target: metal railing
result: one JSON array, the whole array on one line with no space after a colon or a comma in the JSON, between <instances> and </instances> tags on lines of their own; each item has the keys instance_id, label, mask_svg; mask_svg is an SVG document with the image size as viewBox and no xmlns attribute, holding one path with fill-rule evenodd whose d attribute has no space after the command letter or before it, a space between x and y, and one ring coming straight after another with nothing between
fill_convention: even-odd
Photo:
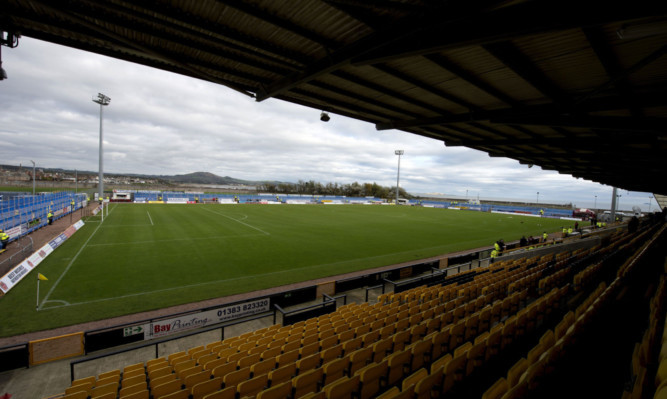
<instances>
[{"instance_id":1,"label":"metal railing","mask_svg":"<svg viewBox=\"0 0 667 399\"><path fill-rule=\"evenodd\" d=\"M12 268L17 265L25 259L34 252L34 246L32 238L30 236L20 237L16 244L20 246L20 251L8 256L7 259L0 261L0 275L4 275L6 273L2 271L8 271ZM21 246L21 242L25 242L26 238L30 240L25 246Z\"/></svg>"},{"instance_id":2,"label":"metal railing","mask_svg":"<svg viewBox=\"0 0 667 399\"><path fill-rule=\"evenodd\" d=\"M70 362L70 371L71 381L74 381L75 377L75 373L74 369L76 365L81 364L116 355L133 351L152 346L155 346L155 358L160 357L159 349L158 345L172 341L181 339L219 329L221 330L221 341L224 340L224 332L225 328L251 321L267 317L273 314L275 320L275 311L269 311L246 318L220 324L201 329L197 329L193 331L176 336L149 342L127 348L116 350L102 354Z\"/></svg>"}]
</instances>

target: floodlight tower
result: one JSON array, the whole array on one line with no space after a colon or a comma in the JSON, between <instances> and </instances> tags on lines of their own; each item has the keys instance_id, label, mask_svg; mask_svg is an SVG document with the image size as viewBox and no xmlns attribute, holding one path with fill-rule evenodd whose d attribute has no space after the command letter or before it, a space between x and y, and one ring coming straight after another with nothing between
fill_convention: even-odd
<instances>
[{"instance_id":1,"label":"floodlight tower","mask_svg":"<svg viewBox=\"0 0 667 399\"><path fill-rule=\"evenodd\" d=\"M405 154L404 153L404 150L395 150L395 155L398 155L398 163L397 178L396 197L396 205L400 204L399 203L399 192L400 172L400 161L401 155Z\"/></svg>"},{"instance_id":2,"label":"floodlight tower","mask_svg":"<svg viewBox=\"0 0 667 399\"><path fill-rule=\"evenodd\" d=\"M99 195L99 199L102 200L103 198L104 185L103 180L103 106L107 106L110 102L110 98L101 93L98 93L98 98L91 101L100 104L100 117L99 140Z\"/></svg>"}]
</instances>

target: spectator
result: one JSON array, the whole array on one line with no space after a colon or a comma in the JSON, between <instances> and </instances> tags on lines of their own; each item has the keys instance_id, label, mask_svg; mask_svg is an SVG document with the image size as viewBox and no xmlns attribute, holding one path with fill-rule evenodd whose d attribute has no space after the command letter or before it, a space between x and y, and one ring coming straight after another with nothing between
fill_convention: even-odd
<instances>
[{"instance_id":1,"label":"spectator","mask_svg":"<svg viewBox=\"0 0 667 399\"><path fill-rule=\"evenodd\" d=\"M52 225L53 219L53 213L49 210L49 211L47 215L48 225Z\"/></svg>"},{"instance_id":2,"label":"spectator","mask_svg":"<svg viewBox=\"0 0 667 399\"><path fill-rule=\"evenodd\" d=\"M0 251L4 251L9 240L9 235L4 232L4 231L0 229Z\"/></svg>"},{"instance_id":3,"label":"spectator","mask_svg":"<svg viewBox=\"0 0 667 399\"><path fill-rule=\"evenodd\" d=\"M525 236L522 236L522 237L519 242L519 246L522 247L526 246L528 243L528 241Z\"/></svg>"}]
</instances>

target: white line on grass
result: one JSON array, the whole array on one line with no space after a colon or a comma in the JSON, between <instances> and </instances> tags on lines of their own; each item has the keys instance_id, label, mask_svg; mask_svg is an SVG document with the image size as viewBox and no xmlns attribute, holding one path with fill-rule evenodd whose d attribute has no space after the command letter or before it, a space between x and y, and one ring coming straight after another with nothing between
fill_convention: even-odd
<instances>
[{"instance_id":1,"label":"white line on grass","mask_svg":"<svg viewBox=\"0 0 667 399\"><path fill-rule=\"evenodd\" d=\"M162 242L176 242L185 241L208 240L212 240L224 238L233 238L252 237L256 237L265 236L263 234L252 233L254 234L234 235L222 235L218 236L196 237L177 238L160 240L139 241L104 243L92 244L88 247L108 246L112 246L121 245L125 246L130 245L141 245Z\"/></svg>"},{"instance_id":2,"label":"white line on grass","mask_svg":"<svg viewBox=\"0 0 667 399\"><path fill-rule=\"evenodd\" d=\"M41 310L43 305L48 299L52 293L69 270L80 254L87 245L88 243L96 233L102 225L104 223L100 223L86 241L76 254L71 260L63 272L59 277L51 288L46 295L37 310ZM115 207L110 210L111 213L115 208Z\"/></svg>"},{"instance_id":3,"label":"white line on grass","mask_svg":"<svg viewBox=\"0 0 667 399\"><path fill-rule=\"evenodd\" d=\"M154 226L154 224L151 217L150 213L147 211L148 216L152 226L153 224Z\"/></svg>"},{"instance_id":4,"label":"white line on grass","mask_svg":"<svg viewBox=\"0 0 667 399\"><path fill-rule=\"evenodd\" d=\"M261 232L266 235L271 235L271 234L265 231L246 223L221 213L209 210L210 209L202 208L207 211L224 217L241 224Z\"/></svg>"},{"instance_id":5,"label":"white line on grass","mask_svg":"<svg viewBox=\"0 0 667 399\"><path fill-rule=\"evenodd\" d=\"M389 256L398 255L406 253L410 253L413 251L404 251L393 253L353 259L324 264L306 266L294 269L284 270L264 273L259 276L255 275L247 276L243 276L227 279L216 280L193 284L157 290L125 295L116 297L97 299L89 301L49 307L47 310L57 308L90 304L108 301L164 292L173 291L204 286L208 285L238 281L288 273L297 272L301 270L309 270L323 268L329 268L333 266L357 261L361 261ZM424 248L421 249L441 248L441 246L436 247Z\"/></svg>"}]
</instances>

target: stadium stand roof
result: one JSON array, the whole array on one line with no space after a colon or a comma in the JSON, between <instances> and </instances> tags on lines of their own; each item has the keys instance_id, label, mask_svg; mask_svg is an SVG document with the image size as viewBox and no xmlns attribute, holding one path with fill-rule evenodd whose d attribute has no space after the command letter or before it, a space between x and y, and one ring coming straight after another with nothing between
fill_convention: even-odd
<instances>
[{"instance_id":1,"label":"stadium stand roof","mask_svg":"<svg viewBox=\"0 0 667 399\"><path fill-rule=\"evenodd\" d=\"M629 190L667 194L667 43L667 1L641 0L630 2L555 0L489 0L485 1L369 0L182 0L145 2L74 0L56 3L28 0L5 0L0 11L0 29L11 47L13 35L19 34L218 83L261 101L272 97L316 109L314 119L323 111L373 123L380 130L393 128L443 141L448 146L464 146L546 169Z\"/></svg>"}]
</instances>

